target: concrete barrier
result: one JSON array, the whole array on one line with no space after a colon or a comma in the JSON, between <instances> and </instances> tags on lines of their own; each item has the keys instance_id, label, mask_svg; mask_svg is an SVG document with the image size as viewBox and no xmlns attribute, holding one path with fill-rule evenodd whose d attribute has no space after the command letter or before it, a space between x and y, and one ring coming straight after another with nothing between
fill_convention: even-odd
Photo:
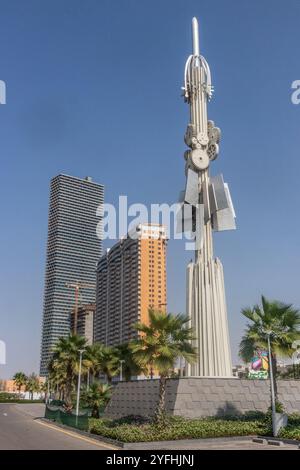
<instances>
[{"instance_id":1,"label":"concrete barrier","mask_svg":"<svg viewBox=\"0 0 300 470\"><path fill-rule=\"evenodd\" d=\"M166 391L166 409L169 414L183 416L189 418L195 418L209 416L238 415L253 410L266 412L270 404L270 384L268 380L251 380L232 378L208 378L197 377L193 378L168 379ZM105 416L114 418L131 415L153 416L158 399L159 384L157 379L153 380L141 380L119 383L115 388L111 399L105 411ZM278 398L283 404L286 413L300 412L300 380L278 380Z\"/></svg>"}]
</instances>

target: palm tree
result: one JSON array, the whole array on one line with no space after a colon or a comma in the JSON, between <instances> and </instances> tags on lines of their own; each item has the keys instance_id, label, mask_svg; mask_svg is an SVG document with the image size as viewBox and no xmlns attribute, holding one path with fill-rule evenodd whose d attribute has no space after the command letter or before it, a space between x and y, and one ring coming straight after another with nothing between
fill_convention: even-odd
<instances>
[{"instance_id":1,"label":"palm tree","mask_svg":"<svg viewBox=\"0 0 300 470\"><path fill-rule=\"evenodd\" d=\"M119 364L123 360L122 371L122 375L125 380L128 381L130 380L132 376L137 376L142 373L147 375L148 367L140 364L136 361L132 350L131 343L124 343L115 347L115 351L118 358Z\"/></svg>"},{"instance_id":2,"label":"palm tree","mask_svg":"<svg viewBox=\"0 0 300 470\"><path fill-rule=\"evenodd\" d=\"M101 366L101 372L106 376L108 384L112 384L112 378L118 374L119 372L120 365L118 356L115 348L108 346L104 346L102 351Z\"/></svg>"},{"instance_id":3,"label":"palm tree","mask_svg":"<svg viewBox=\"0 0 300 470\"><path fill-rule=\"evenodd\" d=\"M240 357L246 362L250 362L257 349L263 349L268 350L268 335L270 338L275 392L277 397L276 377L277 369L276 356L287 357L292 355L294 351L292 345L295 340L300 339L300 311L292 307L292 305L283 303L278 301L269 301L263 295L261 298L261 306L256 305L252 308L246 308L242 310L242 314L252 322L248 323L244 334L240 343L239 352Z\"/></svg>"},{"instance_id":4,"label":"palm tree","mask_svg":"<svg viewBox=\"0 0 300 470\"><path fill-rule=\"evenodd\" d=\"M101 405L105 405L108 401L111 395L111 386L107 384L103 384L95 381L82 393L82 400L86 405L92 409L92 417L99 418L99 408Z\"/></svg>"},{"instance_id":5,"label":"palm tree","mask_svg":"<svg viewBox=\"0 0 300 470\"><path fill-rule=\"evenodd\" d=\"M174 368L174 363L177 358L183 358L189 363L196 361L196 351L191 342L194 338L193 330L187 326L189 318L182 315L174 315L159 311L149 309L149 325L138 323L133 326L140 334L140 338L132 342L132 348L135 359L143 367L147 366L151 369L157 370L160 376L159 383L159 399L155 415L155 421L159 423L164 422L165 412L166 379Z\"/></svg>"},{"instance_id":6,"label":"palm tree","mask_svg":"<svg viewBox=\"0 0 300 470\"><path fill-rule=\"evenodd\" d=\"M39 392L40 390L40 385L38 377L35 373L31 373L27 378L25 386L26 387L26 391L28 391L30 395L30 399L33 400L33 396L34 392Z\"/></svg>"},{"instance_id":7,"label":"palm tree","mask_svg":"<svg viewBox=\"0 0 300 470\"><path fill-rule=\"evenodd\" d=\"M60 363L60 361L53 358L49 361L48 368L48 379L51 384L51 386L55 393L55 398L61 400L65 399L64 398L64 391L66 379L66 372L64 364Z\"/></svg>"},{"instance_id":8,"label":"palm tree","mask_svg":"<svg viewBox=\"0 0 300 470\"><path fill-rule=\"evenodd\" d=\"M53 358L53 364L55 364L57 369L61 369L64 373L65 378L64 389L64 399L67 405L67 406L71 406L72 402L71 396L76 374L78 372L79 358L79 350L85 349L86 345L86 339L80 336L71 334L67 337L61 337L58 341L54 349Z\"/></svg>"},{"instance_id":9,"label":"palm tree","mask_svg":"<svg viewBox=\"0 0 300 470\"><path fill-rule=\"evenodd\" d=\"M45 401L45 403L47 403L49 402L48 389L48 384L50 385L49 381L49 377L45 382L41 382L39 385L39 389L41 393L42 391L43 397L43 398Z\"/></svg>"},{"instance_id":10,"label":"palm tree","mask_svg":"<svg viewBox=\"0 0 300 470\"><path fill-rule=\"evenodd\" d=\"M91 373L93 378L98 376L100 374L101 370L101 365L103 357L103 352L104 346L100 343L95 343L86 347L86 351L83 362L86 368L88 373L90 372Z\"/></svg>"},{"instance_id":11,"label":"palm tree","mask_svg":"<svg viewBox=\"0 0 300 470\"><path fill-rule=\"evenodd\" d=\"M13 379L14 380L16 387L17 385L19 395L20 395L22 386L23 386L26 384L27 378L26 374L24 372L20 371L14 374Z\"/></svg>"}]
</instances>

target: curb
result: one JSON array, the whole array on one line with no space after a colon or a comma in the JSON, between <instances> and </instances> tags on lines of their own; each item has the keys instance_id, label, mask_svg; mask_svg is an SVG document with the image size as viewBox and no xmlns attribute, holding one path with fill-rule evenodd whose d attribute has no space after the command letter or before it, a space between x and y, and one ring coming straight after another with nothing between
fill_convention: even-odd
<instances>
[{"instance_id":1,"label":"curb","mask_svg":"<svg viewBox=\"0 0 300 470\"><path fill-rule=\"evenodd\" d=\"M296 440L297 439L282 438L278 438L271 436L263 436L259 435L258 438L263 439L269 442L270 441L272 441L272 446L273 445L281 445L279 444L273 444L273 443L277 442L291 445L300 446L300 441Z\"/></svg>"},{"instance_id":2,"label":"curb","mask_svg":"<svg viewBox=\"0 0 300 470\"><path fill-rule=\"evenodd\" d=\"M97 441L104 442L108 443L125 450L140 450L140 446L144 444L146 445L153 444L161 443L170 444L170 443L174 444L177 442L187 441L190 443L194 443L197 441L201 441L203 442L212 440L217 441L226 439L234 441L244 441L251 440L256 437L255 435L239 436L213 437L202 438L188 439L177 439L172 441L168 440L164 441L128 442L123 442L85 431L80 430L45 418L35 418L38 420L43 421L46 423L50 423L60 428L65 429L70 431ZM136 449L131 447L137 445Z\"/></svg>"},{"instance_id":3,"label":"curb","mask_svg":"<svg viewBox=\"0 0 300 470\"><path fill-rule=\"evenodd\" d=\"M59 423L55 422L55 421L44 418L37 418L35 419L46 423L51 424L59 428L65 429L67 430L89 438L98 441L106 442L106 443L114 445L122 449L123 448L125 443L109 438L99 435L94 434L87 431L83 431L76 428Z\"/></svg>"},{"instance_id":4,"label":"curb","mask_svg":"<svg viewBox=\"0 0 300 470\"><path fill-rule=\"evenodd\" d=\"M62 424L56 422L45 418L35 418L35 419L75 433L93 440L108 443L125 450L130 446L137 444L139 445L146 444L151 444L148 442L123 442L86 431L84 431ZM212 439L217 441L218 440L229 439L234 441L237 440L251 440L258 443L268 443L269 445L278 446L285 444L294 445L300 447L300 442L296 440L291 439L279 438L275 438L271 436L256 436L250 435L248 436L231 436L213 438L191 439L179 439L175 441L178 442L187 440L192 443L198 440L204 441L208 441ZM163 443L169 444L171 441L153 441L152 443ZM135 450L131 448L130 450Z\"/></svg>"}]
</instances>

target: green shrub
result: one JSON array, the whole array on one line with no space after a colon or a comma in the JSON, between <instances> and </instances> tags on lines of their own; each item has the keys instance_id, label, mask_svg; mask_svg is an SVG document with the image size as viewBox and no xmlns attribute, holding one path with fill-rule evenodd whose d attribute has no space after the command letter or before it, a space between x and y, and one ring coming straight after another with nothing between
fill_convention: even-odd
<instances>
[{"instance_id":1,"label":"green shrub","mask_svg":"<svg viewBox=\"0 0 300 470\"><path fill-rule=\"evenodd\" d=\"M181 417L169 417L167 426L160 427L148 421L133 417L128 417L117 420L103 419L89 419L90 432L95 434L125 442L143 442L184 439L235 436L266 434L268 429L263 420L257 421L250 419L234 420L210 418L189 420Z\"/></svg>"},{"instance_id":2,"label":"green shrub","mask_svg":"<svg viewBox=\"0 0 300 470\"><path fill-rule=\"evenodd\" d=\"M56 406L61 407L65 405L65 402L63 400L53 399L52 399L50 403L52 407L53 406Z\"/></svg>"},{"instance_id":3,"label":"green shrub","mask_svg":"<svg viewBox=\"0 0 300 470\"><path fill-rule=\"evenodd\" d=\"M20 398L20 395L16 393L0 392L0 403L41 403L44 401L42 400L36 400L24 399Z\"/></svg>"},{"instance_id":4,"label":"green shrub","mask_svg":"<svg viewBox=\"0 0 300 470\"><path fill-rule=\"evenodd\" d=\"M21 404L39 403L44 403L44 400L39 400L21 399L0 399L0 403L4 403Z\"/></svg>"},{"instance_id":5,"label":"green shrub","mask_svg":"<svg viewBox=\"0 0 300 470\"><path fill-rule=\"evenodd\" d=\"M15 393L1 392L0 393L0 401L6 400L4 401L9 401L17 399L19 399L19 395Z\"/></svg>"},{"instance_id":6,"label":"green shrub","mask_svg":"<svg viewBox=\"0 0 300 470\"><path fill-rule=\"evenodd\" d=\"M287 427L281 430L279 436L283 438L293 439L300 440L300 414L296 413L295 413L288 415L288 423Z\"/></svg>"},{"instance_id":7,"label":"green shrub","mask_svg":"<svg viewBox=\"0 0 300 470\"><path fill-rule=\"evenodd\" d=\"M282 403L278 400L276 400L275 405L275 409L276 413L284 413L284 407ZM272 413L272 408L273 407L269 406L268 411L268 413Z\"/></svg>"}]
</instances>

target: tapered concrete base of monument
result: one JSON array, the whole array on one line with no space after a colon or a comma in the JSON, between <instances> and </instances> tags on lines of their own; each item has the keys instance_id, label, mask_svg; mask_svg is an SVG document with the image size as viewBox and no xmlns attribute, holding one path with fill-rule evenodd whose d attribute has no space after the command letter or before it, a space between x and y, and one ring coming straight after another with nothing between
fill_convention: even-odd
<instances>
[{"instance_id":1,"label":"tapered concrete base of monument","mask_svg":"<svg viewBox=\"0 0 300 470\"><path fill-rule=\"evenodd\" d=\"M196 339L193 344L197 349L198 359L196 363L187 366L187 376L225 377L232 377L232 367L227 318L227 314L224 283L223 268L219 259L210 259L205 263L200 257L200 261L188 263L187 272L187 313L191 320L190 325L194 328Z\"/></svg>"}]
</instances>

